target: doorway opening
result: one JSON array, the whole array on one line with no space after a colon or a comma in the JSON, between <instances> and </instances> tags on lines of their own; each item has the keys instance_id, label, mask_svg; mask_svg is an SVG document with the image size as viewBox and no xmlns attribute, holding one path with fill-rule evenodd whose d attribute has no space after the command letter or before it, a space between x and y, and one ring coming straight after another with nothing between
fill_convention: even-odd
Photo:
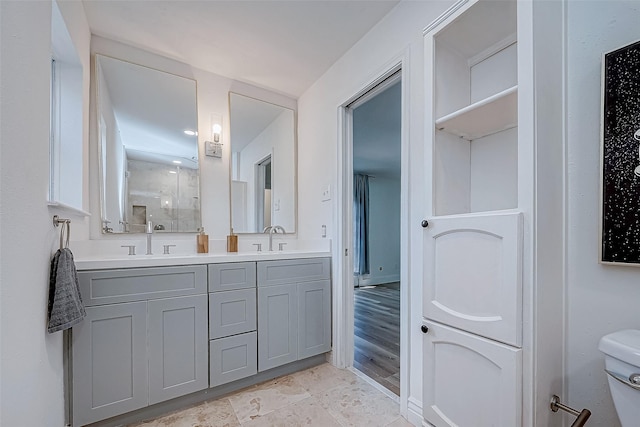
<instances>
[{"instance_id":1,"label":"doorway opening","mask_svg":"<svg viewBox=\"0 0 640 427\"><path fill-rule=\"evenodd\" d=\"M347 106L351 120L352 170L351 178L353 199L352 210L353 308L353 367L395 395L400 396L400 347L401 243L401 143L402 107L401 74L399 70Z\"/></svg>"}]
</instances>

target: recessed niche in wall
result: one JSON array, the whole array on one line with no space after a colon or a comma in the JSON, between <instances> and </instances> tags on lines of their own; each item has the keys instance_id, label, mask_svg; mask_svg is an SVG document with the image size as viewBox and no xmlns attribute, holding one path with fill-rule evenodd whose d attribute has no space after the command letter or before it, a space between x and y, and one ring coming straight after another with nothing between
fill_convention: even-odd
<instances>
[{"instance_id":1,"label":"recessed niche in wall","mask_svg":"<svg viewBox=\"0 0 640 427\"><path fill-rule=\"evenodd\" d=\"M50 155L49 205L70 209L78 213L86 214L83 210L83 143L82 139L83 119L83 68L77 52L56 2L52 2L51 34L52 44L51 79Z\"/></svg>"}]
</instances>

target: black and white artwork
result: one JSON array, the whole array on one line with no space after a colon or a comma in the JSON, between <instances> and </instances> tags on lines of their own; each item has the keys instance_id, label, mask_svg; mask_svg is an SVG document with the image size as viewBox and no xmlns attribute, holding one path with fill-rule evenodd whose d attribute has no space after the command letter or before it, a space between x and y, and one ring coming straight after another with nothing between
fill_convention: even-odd
<instances>
[{"instance_id":1,"label":"black and white artwork","mask_svg":"<svg viewBox=\"0 0 640 427\"><path fill-rule=\"evenodd\" d=\"M608 53L604 54L603 74L602 194L602 262L640 264L640 41L632 44Z\"/></svg>"}]
</instances>

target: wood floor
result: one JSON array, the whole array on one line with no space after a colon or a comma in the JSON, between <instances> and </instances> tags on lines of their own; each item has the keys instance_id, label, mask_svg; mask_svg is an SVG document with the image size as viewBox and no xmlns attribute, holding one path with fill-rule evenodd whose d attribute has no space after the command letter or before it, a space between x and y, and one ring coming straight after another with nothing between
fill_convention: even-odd
<instances>
[{"instance_id":1,"label":"wood floor","mask_svg":"<svg viewBox=\"0 0 640 427\"><path fill-rule=\"evenodd\" d=\"M362 372L397 395L399 395L400 379L400 301L399 282L354 289L354 329L355 333L354 340L355 347L354 358L354 367Z\"/></svg>"}]
</instances>

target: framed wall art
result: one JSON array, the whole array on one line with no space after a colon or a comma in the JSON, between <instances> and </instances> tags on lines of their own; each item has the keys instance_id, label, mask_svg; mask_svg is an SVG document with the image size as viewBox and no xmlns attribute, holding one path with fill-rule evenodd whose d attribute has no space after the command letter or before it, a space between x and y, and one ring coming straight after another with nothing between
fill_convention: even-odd
<instances>
[{"instance_id":1,"label":"framed wall art","mask_svg":"<svg viewBox=\"0 0 640 427\"><path fill-rule=\"evenodd\" d=\"M603 54L602 85L602 101L601 194L601 242L600 261L604 263L616 263L640 266L640 41Z\"/></svg>"}]
</instances>

